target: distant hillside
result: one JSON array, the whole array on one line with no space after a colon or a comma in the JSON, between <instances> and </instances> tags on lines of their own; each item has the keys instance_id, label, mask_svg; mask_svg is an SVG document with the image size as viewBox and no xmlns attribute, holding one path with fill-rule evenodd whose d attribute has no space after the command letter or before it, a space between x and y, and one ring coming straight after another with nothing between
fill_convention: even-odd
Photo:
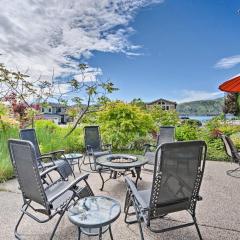
<instances>
[{"instance_id":1,"label":"distant hillside","mask_svg":"<svg viewBox=\"0 0 240 240\"><path fill-rule=\"evenodd\" d=\"M224 98L217 98L219 99L209 100L205 100L195 101L183 103L177 105L177 111L178 111L180 115L217 115L221 113L222 113L222 109L224 104Z\"/></svg>"}]
</instances>

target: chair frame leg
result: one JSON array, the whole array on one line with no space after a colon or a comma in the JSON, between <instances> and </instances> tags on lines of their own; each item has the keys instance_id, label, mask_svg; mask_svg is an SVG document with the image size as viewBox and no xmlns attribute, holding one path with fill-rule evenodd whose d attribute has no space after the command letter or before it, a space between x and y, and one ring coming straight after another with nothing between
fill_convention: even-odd
<instances>
[{"instance_id":1,"label":"chair frame leg","mask_svg":"<svg viewBox=\"0 0 240 240\"><path fill-rule=\"evenodd\" d=\"M144 236L142 226L141 224L142 222L141 216L140 216L136 202L135 202L133 197L131 196L127 204L128 204L126 208L125 209L125 217L124 219L125 223L129 224L133 224L138 223L140 234L141 240L144 240ZM131 205L131 203L133 203L134 211L135 209L136 220L132 220L132 221L127 220L127 216L129 215L129 209Z\"/></svg>"},{"instance_id":2,"label":"chair frame leg","mask_svg":"<svg viewBox=\"0 0 240 240\"><path fill-rule=\"evenodd\" d=\"M130 224L138 223L139 227L141 240L144 240L144 236L142 226L142 221L143 219L140 214L139 209L135 200L132 194L128 200L126 199L125 205L124 208L125 213L125 217L124 219L125 223ZM190 214L193 220L193 222L183 224L167 228L161 229L153 229L150 224L150 222L147 226L148 229L153 232L157 233L161 233L169 231L178 229L195 225L195 227L196 229L200 240L203 240L196 218L195 213L195 209L194 212ZM127 216L130 215L129 210L132 202L135 211L136 219L131 221L127 220Z\"/></svg>"},{"instance_id":3,"label":"chair frame leg","mask_svg":"<svg viewBox=\"0 0 240 240\"><path fill-rule=\"evenodd\" d=\"M192 215L192 216L194 223L195 226L200 240L203 240L199 227L197 223L197 221L195 215L196 214Z\"/></svg>"},{"instance_id":4,"label":"chair frame leg","mask_svg":"<svg viewBox=\"0 0 240 240\"><path fill-rule=\"evenodd\" d=\"M199 227L197 223L196 216L195 218L195 213L193 214L191 214L193 221L193 222L186 223L179 225L167 228L161 229L155 229L150 226L150 225L146 227L149 229L149 230L155 233L161 233L170 231L180 229L186 227L193 226L194 224L196 229L200 240L203 240Z\"/></svg>"},{"instance_id":5,"label":"chair frame leg","mask_svg":"<svg viewBox=\"0 0 240 240\"><path fill-rule=\"evenodd\" d=\"M141 223L142 223L140 215L135 201L133 201L133 205L136 213L136 216L139 228L141 240L144 240L144 236L142 227Z\"/></svg>"},{"instance_id":6,"label":"chair frame leg","mask_svg":"<svg viewBox=\"0 0 240 240\"><path fill-rule=\"evenodd\" d=\"M18 228L20 224L21 220L22 222L23 217L25 214L25 212L28 208L30 203L28 203L25 207L23 212L22 210L22 213L15 227L14 232L15 237L20 240L21 238L20 239L20 234L18 232Z\"/></svg>"},{"instance_id":7,"label":"chair frame leg","mask_svg":"<svg viewBox=\"0 0 240 240\"><path fill-rule=\"evenodd\" d=\"M21 240L20 234L18 232L18 228L25 214L34 220L40 223L44 223L47 222L53 218L57 213L60 214L59 219L58 217L57 223L56 223L49 239L52 240L54 236L58 226L64 214L68 208L72 200L74 200L74 197L72 197L61 211L57 212L52 215L47 219L45 220L41 220L37 218L31 214L27 212L27 210L30 205L31 201L24 204L21 211L22 211L22 213L16 225L14 230L14 234L17 239Z\"/></svg>"},{"instance_id":8,"label":"chair frame leg","mask_svg":"<svg viewBox=\"0 0 240 240\"><path fill-rule=\"evenodd\" d=\"M52 240L54 236L58 226L64 214L68 208L69 205L73 199L74 198L71 198L64 208L64 209L61 210L59 218L57 221L57 222L54 227L53 231L50 237L50 240Z\"/></svg>"}]
</instances>

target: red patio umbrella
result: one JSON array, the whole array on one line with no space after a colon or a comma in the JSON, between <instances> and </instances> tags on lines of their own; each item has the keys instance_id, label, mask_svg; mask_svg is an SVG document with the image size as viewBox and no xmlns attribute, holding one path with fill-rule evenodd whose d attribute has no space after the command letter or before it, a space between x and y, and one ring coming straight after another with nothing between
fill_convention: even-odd
<instances>
[{"instance_id":1,"label":"red patio umbrella","mask_svg":"<svg viewBox=\"0 0 240 240\"><path fill-rule=\"evenodd\" d=\"M222 91L232 93L239 93L240 91L240 76L236 76L238 77L235 77L223 83L219 86L219 89Z\"/></svg>"}]
</instances>

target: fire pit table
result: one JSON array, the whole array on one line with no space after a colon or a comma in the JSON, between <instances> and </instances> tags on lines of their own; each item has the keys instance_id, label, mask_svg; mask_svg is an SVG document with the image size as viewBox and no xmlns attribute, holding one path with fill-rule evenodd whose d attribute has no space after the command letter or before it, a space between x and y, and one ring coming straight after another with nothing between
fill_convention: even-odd
<instances>
[{"instance_id":1,"label":"fire pit table","mask_svg":"<svg viewBox=\"0 0 240 240\"><path fill-rule=\"evenodd\" d=\"M144 156L138 155L118 154L108 154L97 158L96 163L101 166L98 170L100 176L102 181L102 186L100 190L103 190L104 186L104 185L107 181L111 179L115 179L119 176L125 175L127 171L128 172L131 172L134 178L136 172L136 179L135 184L137 185L138 180L142 178L140 177L141 171L141 167L147 163L148 161ZM108 179L104 180L102 174L104 167L106 170L106 168L110 170L110 176Z\"/></svg>"}]
</instances>

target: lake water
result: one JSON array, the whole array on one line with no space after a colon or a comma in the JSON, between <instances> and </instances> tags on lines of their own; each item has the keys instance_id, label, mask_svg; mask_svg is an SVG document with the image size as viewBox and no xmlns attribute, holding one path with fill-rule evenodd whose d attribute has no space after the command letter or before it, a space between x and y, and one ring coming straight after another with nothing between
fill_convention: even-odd
<instances>
[{"instance_id":1,"label":"lake water","mask_svg":"<svg viewBox=\"0 0 240 240\"><path fill-rule=\"evenodd\" d=\"M202 123L210 120L214 117L216 116L197 116L191 115L193 116L189 115L191 116L186 116L190 119L192 119L201 121ZM232 120L233 115L226 115L226 118L230 120L231 118ZM185 116L181 116L179 117L183 117Z\"/></svg>"},{"instance_id":2,"label":"lake water","mask_svg":"<svg viewBox=\"0 0 240 240\"><path fill-rule=\"evenodd\" d=\"M190 120L191 119L198 120L202 122L205 122L210 120L215 116L188 116Z\"/></svg>"}]
</instances>

